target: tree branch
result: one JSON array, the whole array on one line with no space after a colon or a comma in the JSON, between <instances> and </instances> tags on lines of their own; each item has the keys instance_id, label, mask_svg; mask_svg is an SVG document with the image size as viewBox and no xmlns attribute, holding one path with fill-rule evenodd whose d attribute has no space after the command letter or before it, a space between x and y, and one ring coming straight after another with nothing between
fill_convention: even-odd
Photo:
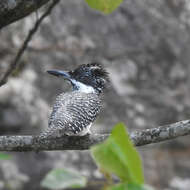
<instances>
[{"instance_id":1,"label":"tree branch","mask_svg":"<svg viewBox=\"0 0 190 190\"><path fill-rule=\"evenodd\" d=\"M34 26L29 32L26 38L21 47L18 51L15 57L15 58L11 64L10 64L8 69L3 76L0 81L0 87L4 85L7 82L8 78L14 71L17 67L19 63L20 59L22 56L24 52L28 45L28 44L31 40L33 36L36 32L44 18L48 16L51 12L52 10L55 6L60 0L53 0L53 1L49 7L48 8L36 22Z\"/></svg>"},{"instance_id":2,"label":"tree branch","mask_svg":"<svg viewBox=\"0 0 190 190\"><path fill-rule=\"evenodd\" d=\"M72 150L84 150L89 149L89 147L93 145L102 142L110 135L106 134L97 134L95 135L90 135L81 137L77 136L65 136L61 138L43 139L33 140L37 137L29 136L0 136L0 151L16 151L20 152L25 151L37 151ZM134 145L139 146L160 142L173 139L177 137L188 135L190 134L190 120L181 121L176 123L145 130L132 132L130 135L131 140L133 141Z\"/></svg>"},{"instance_id":3,"label":"tree branch","mask_svg":"<svg viewBox=\"0 0 190 190\"><path fill-rule=\"evenodd\" d=\"M0 0L0 29L14 22L27 16L31 13L35 11L43 5L47 3L49 0L12 0Z\"/></svg>"}]
</instances>

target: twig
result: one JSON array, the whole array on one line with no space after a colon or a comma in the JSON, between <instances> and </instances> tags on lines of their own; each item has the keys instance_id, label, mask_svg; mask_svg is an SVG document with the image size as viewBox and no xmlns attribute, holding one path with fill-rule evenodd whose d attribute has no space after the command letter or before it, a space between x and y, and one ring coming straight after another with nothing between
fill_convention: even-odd
<instances>
[{"instance_id":1,"label":"twig","mask_svg":"<svg viewBox=\"0 0 190 190\"><path fill-rule=\"evenodd\" d=\"M18 52L15 58L11 64L10 65L8 69L3 76L0 81L0 87L4 85L7 82L8 78L13 72L17 67L19 64L20 59L22 56L29 43L33 36L36 32L44 18L48 16L51 12L52 10L55 6L60 0L53 0L49 7L48 8L41 16L36 22L34 26L29 32L26 38L21 47L18 51Z\"/></svg>"},{"instance_id":2,"label":"twig","mask_svg":"<svg viewBox=\"0 0 190 190\"><path fill-rule=\"evenodd\" d=\"M38 142L33 140L37 137L29 136L0 136L0 151L16 151L20 152L27 151L34 151L39 150L37 151L71 150L84 150L89 149L90 146L102 142L110 135L106 134L98 134L96 135L92 135L81 137L71 137L65 136L61 138L43 139L38 139ZM176 123L158 127L156 128L148 129L137 132L132 132L130 136L135 146L142 146L148 144L156 143L164 141L173 139L177 137L188 135L190 134L190 120L181 121Z\"/></svg>"}]
</instances>

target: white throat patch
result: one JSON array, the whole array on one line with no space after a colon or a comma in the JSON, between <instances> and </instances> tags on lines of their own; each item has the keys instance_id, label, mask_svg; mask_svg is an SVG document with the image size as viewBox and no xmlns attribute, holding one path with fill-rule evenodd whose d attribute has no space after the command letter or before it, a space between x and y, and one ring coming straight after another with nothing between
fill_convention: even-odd
<instances>
[{"instance_id":1,"label":"white throat patch","mask_svg":"<svg viewBox=\"0 0 190 190\"><path fill-rule=\"evenodd\" d=\"M73 79L72 78L72 83L77 87L77 91L78 90L85 93L95 93L95 90L92 86L86 85L80 82Z\"/></svg>"}]
</instances>

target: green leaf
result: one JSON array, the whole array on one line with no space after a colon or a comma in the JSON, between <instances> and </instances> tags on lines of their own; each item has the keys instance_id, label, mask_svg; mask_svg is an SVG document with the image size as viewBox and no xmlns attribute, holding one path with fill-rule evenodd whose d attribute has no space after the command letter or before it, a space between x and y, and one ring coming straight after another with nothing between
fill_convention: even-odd
<instances>
[{"instance_id":1,"label":"green leaf","mask_svg":"<svg viewBox=\"0 0 190 190\"><path fill-rule=\"evenodd\" d=\"M51 189L57 189L70 188L74 188L85 187L86 185L86 178L78 174L62 169L55 169L51 171L50 171L41 182L41 186L44 187Z\"/></svg>"},{"instance_id":2,"label":"green leaf","mask_svg":"<svg viewBox=\"0 0 190 190\"><path fill-rule=\"evenodd\" d=\"M7 154L0 153L0 160L7 160L11 158L11 156Z\"/></svg>"},{"instance_id":3,"label":"green leaf","mask_svg":"<svg viewBox=\"0 0 190 190\"><path fill-rule=\"evenodd\" d=\"M92 8L102 12L106 14L108 14L114 11L123 1L124 0L85 0L88 5Z\"/></svg>"},{"instance_id":4,"label":"green leaf","mask_svg":"<svg viewBox=\"0 0 190 190\"><path fill-rule=\"evenodd\" d=\"M97 145L93 146L91 149L92 154L94 159L99 167L105 171L109 173L112 173L118 176L124 182L130 183L133 184L143 184L144 182L144 178L143 173L140 156L139 155L132 143L129 136L126 131L124 124L120 123L114 127L110 136L104 143Z\"/></svg>"},{"instance_id":5,"label":"green leaf","mask_svg":"<svg viewBox=\"0 0 190 190\"><path fill-rule=\"evenodd\" d=\"M110 187L105 190L128 190L128 184L124 183L123 183L113 186Z\"/></svg>"},{"instance_id":6,"label":"green leaf","mask_svg":"<svg viewBox=\"0 0 190 190\"><path fill-rule=\"evenodd\" d=\"M121 183L119 184L118 184L114 186L110 187L107 189L105 190L150 190L152 189L146 188L146 187L142 185L130 184L125 183Z\"/></svg>"}]
</instances>

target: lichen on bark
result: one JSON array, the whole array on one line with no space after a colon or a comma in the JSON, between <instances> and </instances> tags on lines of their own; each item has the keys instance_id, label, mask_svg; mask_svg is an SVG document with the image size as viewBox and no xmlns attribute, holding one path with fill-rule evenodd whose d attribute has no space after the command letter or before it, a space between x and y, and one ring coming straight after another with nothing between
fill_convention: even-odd
<instances>
[{"instance_id":1,"label":"lichen on bark","mask_svg":"<svg viewBox=\"0 0 190 190\"><path fill-rule=\"evenodd\" d=\"M0 3L0 29L14 22L27 16L38 9L43 5L47 3L48 3L49 0L12 0L1 0Z\"/></svg>"}]
</instances>

